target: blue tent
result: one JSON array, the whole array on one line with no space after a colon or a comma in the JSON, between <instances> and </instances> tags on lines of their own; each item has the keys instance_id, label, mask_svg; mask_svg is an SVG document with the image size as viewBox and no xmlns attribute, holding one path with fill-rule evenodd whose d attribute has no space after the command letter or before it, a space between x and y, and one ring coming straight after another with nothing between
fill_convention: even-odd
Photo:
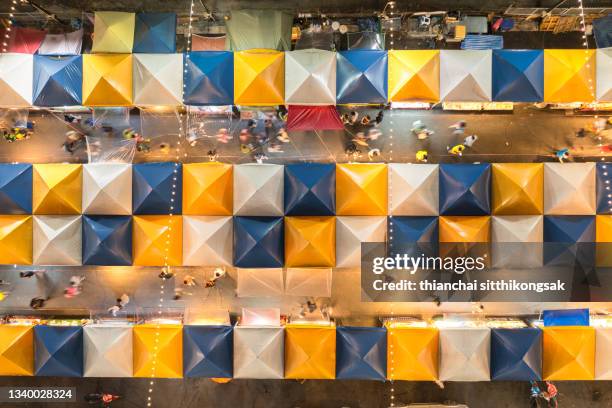
<instances>
[{"instance_id":1,"label":"blue tent","mask_svg":"<svg viewBox=\"0 0 612 408\"><path fill-rule=\"evenodd\" d=\"M439 172L439 192L440 196L439 207L441 215L463 215L470 216L490 214L490 191L491 169L490 164L441 164Z\"/></svg>"},{"instance_id":2,"label":"blue tent","mask_svg":"<svg viewBox=\"0 0 612 408\"><path fill-rule=\"evenodd\" d=\"M387 102L388 87L387 74L388 59L386 51L370 50L352 50L338 53L337 58L337 78L336 82L337 104L349 104L356 103L383 104Z\"/></svg>"},{"instance_id":3,"label":"blue tent","mask_svg":"<svg viewBox=\"0 0 612 408\"><path fill-rule=\"evenodd\" d=\"M233 333L232 326L223 325L215 326L190 326L186 325L183 329L183 368L185 377L229 378L233 377Z\"/></svg>"},{"instance_id":4,"label":"blue tent","mask_svg":"<svg viewBox=\"0 0 612 408\"><path fill-rule=\"evenodd\" d=\"M343 326L337 328L336 343L336 379L369 379L385 381L386 377L387 357L387 331L385 328L369 327L353 327Z\"/></svg>"},{"instance_id":5,"label":"blue tent","mask_svg":"<svg viewBox=\"0 0 612 408\"><path fill-rule=\"evenodd\" d=\"M542 374L542 333L540 329L536 328L494 328L491 332L491 376L492 380L503 381L537 381L541 380Z\"/></svg>"},{"instance_id":6,"label":"blue tent","mask_svg":"<svg viewBox=\"0 0 612 408\"><path fill-rule=\"evenodd\" d=\"M4 163L0 163L0 214L31 214L32 210L32 198L33 172L31 164L20 163L14 164Z\"/></svg>"},{"instance_id":7,"label":"blue tent","mask_svg":"<svg viewBox=\"0 0 612 408\"><path fill-rule=\"evenodd\" d=\"M133 51L135 53L176 53L176 22L177 18L175 13L150 13L136 13Z\"/></svg>"},{"instance_id":8,"label":"blue tent","mask_svg":"<svg viewBox=\"0 0 612 408\"><path fill-rule=\"evenodd\" d=\"M598 18L593 20L593 33L595 40L597 48L605 48L612 47L612 14L608 14L607 16Z\"/></svg>"},{"instance_id":9,"label":"blue tent","mask_svg":"<svg viewBox=\"0 0 612 408\"><path fill-rule=\"evenodd\" d=\"M612 165L605 163L597 163L596 171L597 175L596 191L597 197L597 214L608 215L612 215L612 205L608 201L612 201L612 197L607 196L612 193Z\"/></svg>"},{"instance_id":10,"label":"blue tent","mask_svg":"<svg viewBox=\"0 0 612 408\"><path fill-rule=\"evenodd\" d=\"M34 327L34 339L35 359L34 363L36 376L79 377L81 377L83 372L83 331L81 326L48 326L40 325Z\"/></svg>"},{"instance_id":11,"label":"blue tent","mask_svg":"<svg viewBox=\"0 0 612 408\"><path fill-rule=\"evenodd\" d=\"M561 266L581 264L584 266L594 265L595 257L595 216L571 216L544 216L544 263L550 266Z\"/></svg>"},{"instance_id":12,"label":"blue tent","mask_svg":"<svg viewBox=\"0 0 612 408\"><path fill-rule=\"evenodd\" d=\"M160 162L158 163L141 163L133 165L133 195L132 199L133 205L133 213L137 215L158 215L169 214L171 206L173 207L172 214L180 214L182 211L182 165L171 162ZM173 173L176 168L177 172ZM171 195L174 190L175 194ZM174 201L170 201L173 197Z\"/></svg>"},{"instance_id":13,"label":"blue tent","mask_svg":"<svg viewBox=\"0 0 612 408\"><path fill-rule=\"evenodd\" d=\"M83 216L82 225L82 261L83 265L100 265L127 266L132 264L132 216Z\"/></svg>"},{"instance_id":14,"label":"blue tent","mask_svg":"<svg viewBox=\"0 0 612 408\"><path fill-rule=\"evenodd\" d=\"M184 56L186 64L184 76L184 103L187 105L232 105L234 96L234 57L232 52L224 51L201 51L187 54Z\"/></svg>"},{"instance_id":15,"label":"blue tent","mask_svg":"<svg viewBox=\"0 0 612 408\"><path fill-rule=\"evenodd\" d=\"M244 268L278 268L283 266L284 262L284 232L283 217L245 217L239 216L234 218L234 266Z\"/></svg>"},{"instance_id":16,"label":"blue tent","mask_svg":"<svg viewBox=\"0 0 612 408\"><path fill-rule=\"evenodd\" d=\"M290 164L285 166L284 181L284 197L285 213L288 215L335 215L335 164L307 163L304 164Z\"/></svg>"},{"instance_id":17,"label":"blue tent","mask_svg":"<svg viewBox=\"0 0 612 408\"><path fill-rule=\"evenodd\" d=\"M493 101L521 102L537 102L543 100L544 88L544 59L542 50L493 50L492 75Z\"/></svg>"},{"instance_id":18,"label":"blue tent","mask_svg":"<svg viewBox=\"0 0 612 408\"><path fill-rule=\"evenodd\" d=\"M82 57L78 55L74 56L48 56L34 55L33 82L33 106L76 106L82 104L82 86L83 78Z\"/></svg>"},{"instance_id":19,"label":"blue tent","mask_svg":"<svg viewBox=\"0 0 612 408\"><path fill-rule=\"evenodd\" d=\"M554 326L589 326L590 322L589 309L567 309L563 310L543 310L543 319L545 327Z\"/></svg>"},{"instance_id":20,"label":"blue tent","mask_svg":"<svg viewBox=\"0 0 612 408\"><path fill-rule=\"evenodd\" d=\"M393 256L398 253L401 254L405 253L414 256L420 256L422 252L427 256L433 256L437 255L438 242L439 238L438 229L438 217L434 216L396 216L388 221L388 231L389 243L390 254Z\"/></svg>"}]
</instances>

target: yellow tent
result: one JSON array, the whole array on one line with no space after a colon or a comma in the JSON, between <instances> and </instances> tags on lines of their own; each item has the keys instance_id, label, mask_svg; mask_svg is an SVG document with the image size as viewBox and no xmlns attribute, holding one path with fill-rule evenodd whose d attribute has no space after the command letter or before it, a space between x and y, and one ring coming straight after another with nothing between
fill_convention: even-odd
<instances>
[{"instance_id":1,"label":"yellow tent","mask_svg":"<svg viewBox=\"0 0 612 408\"><path fill-rule=\"evenodd\" d=\"M389 61L388 66L388 76L389 100L393 102L413 101L428 102L438 102L440 98L439 92L440 84L440 73L439 58L440 54L439 50L392 50L388 52Z\"/></svg>"},{"instance_id":2,"label":"yellow tent","mask_svg":"<svg viewBox=\"0 0 612 408\"><path fill-rule=\"evenodd\" d=\"M183 378L183 354L182 350L183 346L183 334L181 325L168 325L145 324L135 326L133 332L133 361L134 377L175 378Z\"/></svg>"},{"instance_id":3,"label":"yellow tent","mask_svg":"<svg viewBox=\"0 0 612 408\"><path fill-rule=\"evenodd\" d=\"M600 267L612 267L612 215L596 215L596 265Z\"/></svg>"},{"instance_id":4,"label":"yellow tent","mask_svg":"<svg viewBox=\"0 0 612 408\"><path fill-rule=\"evenodd\" d=\"M336 245L335 238L336 233L335 228L335 217L317 216L294 216L285 218L285 267L335 267L335 249Z\"/></svg>"},{"instance_id":5,"label":"yellow tent","mask_svg":"<svg viewBox=\"0 0 612 408\"><path fill-rule=\"evenodd\" d=\"M380 163L353 163L349 164L338 164L336 167L336 215L386 215L388 198L387 189L387 165Z\"/></svg>"},{"instance_id":6,"label":"yellow tent","mask_svg":"<svg viewBox=\"0 0 612 408\"><path fill-rule=\"evenodd\" d=\"M165 265L164 259L167 254L167 264L171 266L179 266L182 262L182 217L174 215L146 215L144 216L134 216L133 221L133 264L141 266L161 266Z\"/></svg>"},{"instance_id":7,"label":"yellow tent","mask_svg":"<svg viewBox=\"0 0 612 408\"><path fill-rule=\"evenodd\" d=\"M188 215L232 215L233 211L233 165L213 162L209 163L192 163L183 165L183 214Z\"/></svg>"},{"instance_id":8,"label":"yellow tent","mask_svg":"<svg viewBox=\"0 0 612 408\"><path fill-rule=\"evenodd\" d=\"M94 19L94 29L92 51L94 53L132 53L134 39L135 25L135 13L123 12L95 12Z\"/></svg>"},{"instance_id":9,"label":"yellow tent","mask_svg":"<svg viewBox=\"0 0 612 408\"><path fill-rule=\"evenodd\" d=\"M79 164L33 164L33 213L39 215L81 214L82 192L82 166Z\"/></svg>"},{"instance_id":10,"label":"yellow tent","mask_svg":"<svg viewBox=\"0 0 612 408\"><path fill-rule=\"evenodd\" d=\"M492 165L492 212L496 215L539 215L543 213L544 167L542 163L497 163Z\"/></svg>"},{"instance_id":11,"label":"yellow tent","mask_svg":"<svg viewBox=\"0 0 612 408\"><path fill-rule=\"evenodd\" d=\"M428 381L433 381L438 379L439 332L437 328L429 327L409 327L405 326L395 327L391 324L387 326L388 334L387 361L387 378L391 380Z\"/></svg>"},{"instance_id":12,"label":"yellow tent","mask_svg":"<svg viewBox=\"0 0 612 408\"><path fill-rule=\"evenodd\" d=\"M595 55L594 50L562 49L548 49L544 51L544 101L552 103L577 102L592 102L595 98Z\"/></svg>"},{"instance_id":13,"label":"yellow tent","mask_svg":"<svg viewBox=\"0 0 612 408\"><path fill-rule=\"evenodd\" d=\"M545 327L543 330L543 380L594 380L595 353L595 328L584 326L559 326L557 327Z\"/></svg>"},{"instance_id":14,"label":"yellow tent","mask_svg":"<svg viewBox=\"0 0 612 408\"><path fill-rule=\"evenodd\" d=\"M326 326L290 324L285 327L285 378L292 379L335 379L336 350L336 330L334 326Z\"/></svg>"},{"instance_id":15,"label":"yellow tent","mask_svg":"<svg viewBox=\"0 0 612 408\"><path fill-rule=\"evenodd\" d=\"M489 242L490 232L490 216L441 216L439 219L439 241L450 243L484 243Z\"/></svg>"},{"instance_id":16,"label":"yellow tent","mask_svg":"<svg viewBox=\"0 0 612 408\"><path fill-rule=\"evenodd\" d=\"M0 376L32 376L34 371L34 356L33 333L33 326L15 325L0 325Z\"/></svg>"},{"instance_id":17,"label":"yellow tent","mask_svg":"<svg viewBox=\"0 0 612 408\"><path fill-rule=\"evenodd\" d=\"M108 55L101 55L83 54L83 105L90 106L131 106L133 102L132 90L133 60L132 56L128 54Z\"/></svg>"},{"instance_id":18,"label":"yellow tent","mask_svg":"<svg viewBox=\"0 0 612 408\"><path fill-rule=\"evenodd\" d=\"M284 104L284 82L285 78L284 67L284 53L276 51L259 49L253 49L253 50L234 52L234 102L236 105L269 106Z\"/></svg>"},{"instance_id":19,"label":"yellow tent","mask_svg":"<svg viewBox=\"0 0 612 408\"><path fill-rule=\"evenodd\" d=\"M28 265L32 264L33 254L33 226L32 217L27 215L0 215L0 264L11 264Z\"/></svg>"}]
</instances>

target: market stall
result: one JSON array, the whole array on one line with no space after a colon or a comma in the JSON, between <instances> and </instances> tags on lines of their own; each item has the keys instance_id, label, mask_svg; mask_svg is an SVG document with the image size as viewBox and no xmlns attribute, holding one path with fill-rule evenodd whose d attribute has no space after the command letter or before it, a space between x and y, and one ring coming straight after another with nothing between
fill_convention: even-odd
<instances>
[{"instance_id":1,"label":"market stall","mask_svg":"<svg viewBox=\"0 0 612 408\"><path fill-rule=\"evenodd\" d=\"M277 268L284 266L284 238L283 217L234 217L234 266L242 268Z\"/></svg>"},{"instance_id":2,"label":"market stall","mask_svg":"<svg viewBox=\"0 0 612 408\"><path fill-rule=\"evenodd\" d=\"M285 265L288 267L333 267L336 263L336 221L335 217L327 216L290 216L284 218L285 252Z\"/></svg>"},{"instance_id":3,"label":"market stall","mask_svg":"<svg viewBox=\"0 0 612 408\"><path fill-rule=\"evenodd\" d=\"M183 98L183 54L133 54L133 104L140 106L176 106L181 105Z\"/></svg>"},{"instance_id":4,"label":"market stall","mask_svg":"<svg viewBox=\"0 0 612 408\"><path fill-rule=\"evenodd\" d=\"M257 379L282 379L284 376L284 329L278 323L269 322L270 326L262 324L255 326L236 325L234 329L234 378Z\"/></svg>"},{"instance_id":5,"label":"market stall","mask_svg":"<svg viewBox=\"0 0 612 408\"><path fill-rule=\"evenodd\" d=\"M359 267L361 264L361 242L385 242L387 230L387 217L383 216L340 216L336 218L336 267L341 268L346 268Z\"/></svg>"},{"instance_id":6,"label":"market stall","mask_svg":"<svg viewBox=\"0 0 612 408\"><path fill-rule=\"evenodd\" d=\"M285 78L284 53L265 49L253 49L246 51L239 51L234 53L234 103L238 105L257 106L272 106L284 104L284 95L285 91L284 82Z\"/></svg>"},{"instance_id":7,"label":"market stall","mask_svg":"<svg viewBox=\"0 0 612 408\"><path fill-rule=\"evenodd\" d=\"M98 55L92 54L83 54L83 82L82 86L83 98L83 105L90 106L131 106L133 103L133 58L131 54L102 54Z\"/></svg>"},{"instance_id":8,"label":"market stall","mask_svg":"<svg viewBox=\"0 0 612 408\"><path fill-rule=\"evenodd\" d=\"M284 202L285 214L289 216L310 215L328 216L335 215L335 208L336 168L334 164L320 163L301 163L286 165L284 171Z\"/></svg>"},{"instance_id":9,"label":"market stall","mask_svg":"<svg viewBox=\"0 0 612 408\"><path fill-rule=\"evenodd\" d=\"M439 172L440 181L439 190L440 198L439 205L440 215L459 215L468 216L487 215L491 213L490 196L491 166L488 164L441 164Z\"/></svg>"},{"instance_id":10,"label":"market stall","mask_svg":"<svg viewBox=\"0 0 612 408\"><path fill-rule=\"evenodd\" d=\"M156 322L151 322L134 326L133 331L133 363L134 377L152 378L182 378L183 374L183 326L179 324L172 324Z\"/></svg>"},{"instance_id":11,"label":"market stall","mask_svg":"<svg viewBox=\"0 0 612 408\"><path fill-rule=\"evenodd\" d=\"M33 70L33 105L38 106L77 106L82 104L82 81L83 77L82 64L82 57L78 55L61 57L36 55L34 57Z\"/></svg>"},{"instance_id":12,"label":"market stall","mask_svg":"<svg viewBox=\"0 0 612 408\"><path fill-rule=\"evenodd\" d=\"M234 166L234 182L233 207L235 215L246 216L281 216L284 214L283 205L284 183L284 169L282 165L268 164L244 164Z\"/></svg>"},{"instance_id":13,"label":"market stall","mask_svg":"<svg viewBox=\"0 0 612 408\"><path fill-rule=\"evenodd\" d=\"M405 163L392 163L388 165L389 176L389 184L394 187L389 192L389 214L395 216L405 215L408 216L437 216L439 211L439 166L436 164L421 164L417 165Z\"/></svg>"},{"instance_id":14,"label":"market stall","mask_svg":"<svg viewBox=\"0 0 612 408\"><path fill-rule=\"evenodd\" d=\"M97 216L91 215L82 217L82 261L83 265L117 266L128 266L132 264L132 216Z\"/></svg>"},{"instance_id":15,"label":"market stall","mask_svg":"<svg viewBox=\"0 0 612 408\"><path fill-rule=\"evenodd\" d=\"M331 297L332 293L332 268L287 268L285 279L285 295L289 296L310 297L318 298L321 297Z\"/></svg>"},{"instance_id":16,"label":"market stall","mask_svg":"<svg viewBox=\"0 0 612 408\"><path fill-rule=\"evenodd\" d=\"M538 163L494 163L492 167L491 194L491 201L492 213L495 215L538 215L543 213L544 169L544 164Z\"/></svg>"},{"instance_id":17,"label":"market stall","mask_svg":"<svg viewBox=\"0 0 612 408\"><path fill-rule=\"evenodd\" d=\"M591 215L596 213L596 168L594 163L544 163L544 213L550 215Z\"/></svg>"},{"instance_id":18,"label":"market stall","mask_svg":"<svg viewBox=\"0 0 612 408\"><path fill-rule=\"evenodd\" d=\"M595 54L594 50L567 49L546 49L544 52L544 102L553 103L589 102L594 100L595 96L591 89L595 80Z\"/></svg>"},{"instance_id":19,"label":"market stall","mask_svg":"<svg viewBox=\"0 0 612 408\"><path fill-rule=\"evenodd\" d=\"M439 329L440 349L439 379L443 381L490 381L490 348L491 330L486 327L466 327L442 327Z\"/></svg>"},{"instance_id":20,"label":"market stall","mask_svg":"<svg viewBox=\"0 0 612 408\"><path fill-rule=\"evenodd\" d=\"M83 174L82 211L85 214L104 215L132 215L132 164L98 163L83 164Z\"/></svg>"},{"instance_id":21,"label":"market stall","mask_svg":"<svg viewBox=\"0 0 612 408\"><path fill-rule=\"evenodd\" d=\"M28 54L8 53L2 53L0 56L0 106L5 107L28 107L32 105L33 82L33 56Z\"/></svg>"},{"instance_id":22,"label":"market stall","mask_svg":"<svg viewBox=\"0 0 612 408\"><path fill-rule=\"evenodd\" d=\"M139 215L158 215L171 213L176 214L180 214L182 210L182 165L171 162L159 162L155 163L137 163L132 166L133 177L132 188L133 213Z\"/></svg>"},{"instance_id":23,"label":"market stall","mask_svg":"<svg viewBox=\"0 0 612 408\"><path fill-rule=\"evenodd\" d=\"M72 164L55 163L51 164L33 164L33 191L32 195L33 205L33 213L39 215L81 214L82 205L82 165L78 164Z\"/></svg>"},{"instance_id":24,"label":"market stall","mask_svg":"<svg viewBox=\"0 0 612 408\"><path fill-rule=\"evenodd\" d=\"M237 286L236 290L237 296L241 298L252 297L262 298L269 297L275 297L282 296L283 292L283 270L280 268L237 268Z\"/></svg>"},{"instance_id":25,"label":"market stall","mask_svg":"<svg viewBox=\"0 0 612 408\"><path fill-rule=\"evenodd\" d=\"M233 224L231 216L183 216L183 265L196 266L231 266L233 257Z\"/></svg>"},{"instance_id":26,"label":"market stall","mask_svg":"<svg viewBox=\"0 0 612 408\"><path fill-rule=\"evenodd\" d=\"M388 340L387 359L387 379L392 380L423 381L434 381L438 379L439 356L439 330L435 327L430 327L424 322L397 322L389 321L387 325Z\"/></svg>"},{"instance_id":27,"label":"market stall","mask_svg":"<svg viewBox=\"0 0 612 408\"><path fill-rule=\"evenodd\" d=\"M33 326L28 324L2 324L0 327L0 376L32 376L34 373L34 359Z\"/></svg>"},{"instance_id":28,"label":"market stall","mask_svg":"<svg viewBox=\"0 0 612 408\"><path fill-rule=\"evenodd\" d=\"M92 53L132 53L134 42L135 20L135 13L107 11L100 11L95 13Z\"/></svg>"},{"instance_id":29,"label":"market stall","mask_svg":"<svg viewBox=\"0 0 612 408\"><path fill-rule=\"evenodd\" d=\"M305 50L289 51L285 53L285 100L288 105L335 105L336 101L336 55L334 52L315 49L307 49Z\"/></svg>"},{"instance_id":30,"label":"market stall","mask_svg":"<svg viewBox=\"0 0 612 408\"><path fill-rule=\"evenodd\" d=\"M34 329L34 364L36 376L67 377L81 377L83 374L83 328L77 325L65 326L43 325L36 325Z\"/></svg>"},{"instance_id":31,"label":"market stall","mask_svg":"<svg viewBox=\"0 0 612 408\"><path fill-rule=\"evenodd\" d=\"M130 378L133 374L133 337L132 326L128 324L106 323L108 324L98 324L86 325L83 329L83 341L84 377L113 377Z\"/></svg>"},{"instance_id":32,"label":"market stall","mask_svg":"<svg viewBox=\"0 0 612 408\"><path fill-rule=\"evenodd\" d=\"M334 379L336 366L336 327L326 322L325 324L309 324L305 323L295 324L288 324L285 328L285 368L284 377L288 379Z\"/></svg>"},{"instance_id":33,"label":"market stall","mask_svg":"<svg viewBox=\"0 0 612 408\"><path fill-rule=\"evenodd\" d=\"M469 102L490 101L492 97L492 50L440 50L440 99L449 102L453 101L460 102Z\"/></svg>"},{"instance_id":34,"label":"market stall","mask_svg":"<svg viewBox=\"0 0 612 408\"><path fill-rule=\"evenodd\" d=\"M506 216L493 216L491 219L492 265L496 268L537 268L542 266L543 258L543 217L540 215L510 215Z\"/></svg>"},{"instance_id":35,"label":"market stall","mask_svg":"<svg viewBox=\"0 0 612 408\"><path fill-rule=\"evenodd\" d=\"M81 216L75 215L38 215L33 217L33 263L37 265L82 265L82 223Z\"/></svg>"},{"instance_id":36,"label":"market stall","mask_svg":"<svg viewBox=\"0 0 612 408\"><path fill-rule=\"evenodd\" d=\"M543 379L548 381L565 380L594 380L595 352L595 328L586 326L558 326L556 327L543 327Z\"/></svg>"},{"instance_id":37,"label":"market stall","mask_svg":"<svg viewBox=\"0 0 612 408\"><path fill-rule=\"evenodd\" d=\"M387 215L387 210L388 195L387 188L387 167L385 164L373 163L349 163L347 164L336 164L336 215Z\"/></svg>"},{"instance_id":38,"label":"market stall","mask_svg":"<svg viewBox=\"0 0 612 408\"><path fill-rule=\"evenodd\" d=\"M0 264L21 265L32 265L33 255L32 239L33 225L32 216L26 215L0 215Z\"/></svg>"},{"instance_id":39,"label":"market stall","mask_svg":"<svg viewBox=\"0 0 612 408\"><path fill-rule=\"evenodd\" d=\"M336 329L336 379L343 379L379 380L384 382L387 377L387 331L385 328L373 327L361 327L341 326Z\"/></svg>"},{"instance_id":40,"label":"market stall","mask_svg":"<svg viewBox=\"0 0 612 408\"><path fill-rule=\"evenodd\" d=\"M187 163L183 165L183 215L225 216L233 215L233 166L229 164L214 162L206 163Z\"/></svg>"},{"instance_id":41,"label":"market stall","mask_svg":"<svg viewBox=\"0 0 612 408\"><path fill-rule=\"evenodd\" d=\"M194 51L184 56L185 71L183 75L184 87L184 94L183 99L185 104L190 105L229 105L233 104L234 96L234 57L233 53L225 51Z\"/></svg>"},{"instance_id":42,"label":"market stall","mask_svg":"<svg viewBox=\"0 0 612 408\"><path fill-rule=\"evenodd\" d=\"M232 326L226 325L187 325L183 327L183 372L185 377L232 378L233 374L233 333Z\"/></svg>"},{"instance_id":43,"label":"market stall","mask_svg":"<svg viewBox=\"0 0 612 408\"><path fill-rule=\"evenodd\" d=\"M349 51L342 51L337 54L337 67L336 98L337 104L383 104L387 102L388 89L387 78L387 73L388 59L386 51L372 50L353 50Z\"/></svg>"},{"instance_id":44,"label":"market stall","mask_svg":"<svg viewBox=\"0 0 612 408\"><path fill-rule=\"evenodd\" d=\"M424 102L435 103L440 100L440 50L390 50L388 53L389 63L388 72L389 100L392 102Z\"/></svg>"},{"instance_id":45,"label":"market stall","mask_svg":"<svg viewBox=\"0 0 612 408\"><path fill-rule=\"evenodd\" d=\"M31 164L23 163L1 163L0 168L0 214L30 214L32 211L32 185L33 169Z\"/></svg>"},{"instance_id":46,"label":"market stall","mask_svg":"<svg viewBox=\"0 0 612 408\"><path fill-rule=\"evenodd\" d=\"M511 102L539 102L543 100L544 96L544 55L542 50L515 50L495 49L492 55L492 92L494 101Z\"/></svg>"},{"instance_id":47,"label":"market stall","mask_svg":"<svg viewBox=\"0 0 612 408\"><path fill-rule=\"evenodd\" d=\"M133 216L133 261L134 265L145 266L177 266L182 264L182 216L156 215Z\"/></svg>"},{"instance_id":48,"label":"market stall","mask_svg":"<svg viewBox=\"0 0 612 408\"><path fill-rule=\"evenodd\" d=\"M540 381L542 377L542 332L539 328L527 327L521 328L493 328L491 332L491 379L497 381Z\"/></svg>"},{"instance_id":49,"label":"market stall","mask_svg":"<svg viewBox=\"0 0 612 408\"><path fill-rule=\"evenodd\" d=\"M175 13L162 13L143 12L135 14L135 24L133 46L132 53L176 53L176 35L177 17Z\"/></svg>"}]
</instances>

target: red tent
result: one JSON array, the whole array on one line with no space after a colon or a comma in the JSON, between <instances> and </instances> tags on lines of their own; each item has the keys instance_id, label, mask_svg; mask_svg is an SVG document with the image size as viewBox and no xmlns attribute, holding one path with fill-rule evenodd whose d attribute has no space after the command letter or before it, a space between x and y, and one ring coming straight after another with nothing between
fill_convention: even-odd
<instances>
[{"instance_id":1,"label":"red tent","mask_svg":"<svg viewBox=\"0 0 612 408\"><path fill-rule=\"evenodd\" d=\"M320 106L289 105L288 112L287 127L288 131L297 130L301 131L310 130L343 130L344 126L334 105Z\"/></svg>"},{"instance_id":2,"label":"red tent","mask_svg":"<svg viewBox=\"0 0 612 408\"><path fill-rule=\"evenodd\" d=\"M6 48L8 52L28 54L33 54L37 52L43 41L46 35L46 31L29 28L17 27L12 27L10 31L6 29L2 29L2 39L6 39L8 44ZM4 36L9 33L9 37L7 40Z\"/></svg>"}]
</instances>

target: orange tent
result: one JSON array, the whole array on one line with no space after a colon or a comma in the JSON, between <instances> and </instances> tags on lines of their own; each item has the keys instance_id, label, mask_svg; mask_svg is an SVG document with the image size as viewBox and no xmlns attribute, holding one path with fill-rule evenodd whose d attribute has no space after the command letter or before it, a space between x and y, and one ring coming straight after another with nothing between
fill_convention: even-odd
<instances>
[{"instance_id":1,"label":"orange tent","mask_svg":"<svg viewBox=\"0 0 612 408\"><path fill-rule=\"evenodd\" d=\"M440 54L439 50L390 50L388 53L388 76L389 98L391 102L413 101L430 102L438 102L440 98L439 92L440 86Z\"/></svg>"},{"instance_id":2,"label":"orange tent","mask_svg":"<svg viewBox=\"0 0 612 408\"><path fill-rule=\"evenodd\" d=\"M336 244L335 217L317 216L294 216L290 217L285 217L285 267L331 267L335 266L335 252Z\"/></svg>"},{"instance_id":3,"label":"orange tent","mask_svg":"<svg viewBox=\"0 0 612 408\"><path fill-rule=\"evenodd\" d=\"M33 254L33 226L32 217L27 215L0 215L0 264L13 264L28 265L32 264Z\"/></svg>"},{"instance_id":4,"label":"orange tent","mask_svg":"<svg viewBox=\"0 0 612 408\"><path fill-rule=\"evenodd\" d=\"M32 376L34 371L34 355L33 332L33 326L15 325L0 325L0 376Z\"/></svg>"},{"instance_id":5,"label":"orange tent","mask_svg":"<svg viewBox=\"0 0 612 408\"><path fill-rule=\"evenodd\" d=\"M543 380L593 380L595 367L595 328L587 326L555 326L555 327L543 327Z\"/></svg>"},{"instance_id":6,"label":"orange tent","mask_svg":"<svg viewBox=\"0 0 612 408\"><path fill-rule=\"evenodd\" d=\"M336 165L336 215L386 215L388 198L387 187L387 165L380 163L350 163Z\"/></svg>"},{"instance_id":7,"label":"orange tent","mask_svg":"<svg viewBox=\"0 0 612 408\"><path fill-rule=\"evenodd\" d=\"M192 163L183 165L183 214L188 215L232 215L233 211L233 166L228 164L212 162L210 163Z\"/></svg>"},{"instance_id":8,"label":"orange tent","mask_svg":"<svg viewBox=\"0 0 612 408\"><path fill-rule=\"evenodd\" d=\"M334 326L325 326L292 324L285 327L285 378L292 379L335 379L336 350L336 330Z\"/></svg>"},{"instance_id":9,"label":"orange tent","mask_svg":"<svg viewBox=\"0 0 612 408\"><path fill-rule=\"evenodd\" d=\"M387 365L387 377L389 380L434 381L438 379L439 341L439 332L437 328L431 327L420 327L396 326L393 323L387 326L388 334Z\"/></svg>"},{"instance_id":10,"label":"orange tent","mask_svg":"<svg viewBox=\"0 0 612 408\"><path fill-rule=\"evenodd\" d=\"M56 163L52 164L33 164L33 214L55 215L70 214L80 214L82 206L82 166L79 164L62 164Z\"/></svg>"},{"instance_id":11,"label":"orange tent","mask_svg":"<svg viewBox=\"0 0 612 408\"><path fill-rule=\"evenodd\" d=\"M492 212L496 215L541 215L543 212L544 167L542 163L496 163L492 165Z\"/></svg>"},{"instance_id":12,"label":"orange tent","mask_svg":"<svg viewBox=\"0 0 612 408\"><path fill-rule=\"evenodd\" d=\"M167 256L167 265L174 266L182 265L182 216L157 215L133 216L133 260L134 265L145 266L162 266L166 264L164 257Z\"/></svg>"}]
</instances>

